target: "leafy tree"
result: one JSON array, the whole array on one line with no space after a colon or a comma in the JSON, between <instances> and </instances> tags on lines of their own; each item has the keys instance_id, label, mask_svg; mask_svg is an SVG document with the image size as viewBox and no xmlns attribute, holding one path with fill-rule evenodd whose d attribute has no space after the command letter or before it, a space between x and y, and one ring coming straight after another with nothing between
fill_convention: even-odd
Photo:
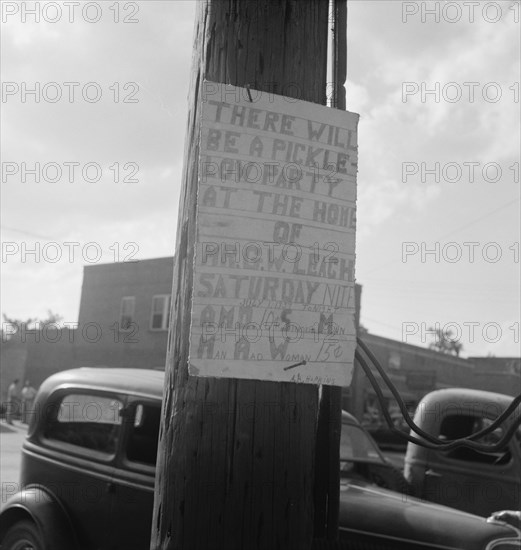
<instances>
[{"instance_id":1,"label":"leafy tree","mask_svg":"<svg viewBox=\"0 0 521 550\"><path fill-rule=\"evenodd\" d=\"M434 341L429 344L429 348L447 354L459 356L463 348L463 344L454 338L454 333L450 330L444 330L440 328L434 328L430 327L429 330L433 333Z\"/></svg>"},{"instance_id":2,"label":"leafy tree","mask_svg":"<svg viewBox=\"0 0 521 550\"><path fill-rule=\"evenodd\" d=\"M45 325L52 324L57 324L64 319L62 315L53 312L53 311L49 309L45 318L41 319L31 317L24 320L10 317L6 314L2 314L4 321L0 329L1 341L4 343L10 340L15 334L19 332L22 327L32 330L38 327L42 329Z\"/></svg>"}]
</instances>

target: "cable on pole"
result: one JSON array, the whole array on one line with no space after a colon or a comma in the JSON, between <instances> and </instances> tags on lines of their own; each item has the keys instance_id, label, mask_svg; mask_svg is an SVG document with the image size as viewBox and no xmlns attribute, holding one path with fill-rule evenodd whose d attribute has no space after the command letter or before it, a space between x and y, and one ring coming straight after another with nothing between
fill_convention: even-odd
<instances>
[{"instance_id":1,"label":"cable on pole","mask_svg":"<svg viewBox=\"0 0 521 550\"><path fill-rule=\"evenodd\" d=\"M356 357L374 389L383 415L391 431L410 442L431 449L446 451L464 447L486 453L501 451L506 447L518 428L521 424L521 414L515 419L496 444L480 444L475 441L499 428L517 408L521 402L521 394L515 397L505 411L500 415L487 427L466 437L452 440L440 439L426 432L414 423L409 414L406 406L398 391L374 355L363 340L358 336L357 343L373 364L396 400L405 421L412 431L424 439L407 434L395 427L385 404L385 399L382 391L366 360L358 348L355 352Z\"/></svg>"}]
</instances>

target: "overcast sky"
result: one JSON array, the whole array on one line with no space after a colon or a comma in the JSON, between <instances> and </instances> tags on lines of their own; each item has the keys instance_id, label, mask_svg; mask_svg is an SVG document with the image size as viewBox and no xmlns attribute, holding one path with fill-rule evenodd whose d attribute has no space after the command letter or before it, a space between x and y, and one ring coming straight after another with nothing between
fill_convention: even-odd
<instances>
[{"instance_id":1,"label":"overcast sky","mask_svg":"<svg viewBox=\"0 0 521 550\"><path fill-rule=\"evenodd\" d=\"M425 346L430 340L422 329L438 324L461 334L465 355L519 356L520 283L519 253L520 231L519 176L520 148L520 2L414 2L349 0L347 109L360 114L356 278L363 287L362 324L373 333ZM84 264L174 255L195 5L194 0L82 3L77 7L45 2L2 2L1 55L2 98L1 269L1 311L14 318L43 317L49 308L69 322L77 321ZM37 9L40 20L22 10ZM40 162L39 183L32 171Z\"/></svg>"}]
</instances>

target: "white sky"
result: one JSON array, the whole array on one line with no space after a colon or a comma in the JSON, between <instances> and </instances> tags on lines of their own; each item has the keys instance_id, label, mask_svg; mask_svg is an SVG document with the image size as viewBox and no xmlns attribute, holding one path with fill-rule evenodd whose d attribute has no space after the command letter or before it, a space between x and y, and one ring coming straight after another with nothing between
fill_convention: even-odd
<instances>
[{"instance_id":1,"label":"white sky","mask_svg":"<svg viewBox=\"0 0 521 550\"><path fill-rule=\"evenodd\" d=\"M520 284L519 249L520 236L519 175L520 149L520 2L414 2L349 0L347 109L360 113L357 236L357 281L363 285L362 322L372 333L422 345L421 326L450 325L454 332L460 329L465 355L519 356ZM1 53L2 103L1 149L3 176L1 187L1 311L12 317L44 316L49 308L69 322L77 321L83 268L101 250L100 262L168 256L174 253L186 117L195 2L191 0L119 2L119 23L115 22L117 4L111 1L92 2L85 18L101 20L89 23L82 15L83 2L76 8L69 23L69 8L63 3L2 1ZM49 167L38 182L22 168L33 169L36 162ZM103 171L99 181L85 182L80 169L92 162L88 177L96 178L95 165ZM36 81L42 90L40 103L22 90L34 88ZM74 181L69 183L67 163L80 163ZM103 95L99 101L84 101L82 89L93 99L96 89L94 82ZM431 171L439 162L440 182L427 172L422 179L422 167ZM422 246L432 250L439 243L439 259L433 254L421 257ZM120 178L133 178L138 181L115 182L115 163L119 163ZM55 171L50 163L58 163L64 172L54 184ZM439 97L428 93L422 102L421 89L433 90L439 85ZM38 9L41 22L22 9ZM55 23L44 21L58 18L56 4L62 8L61 19ZM51 102L58 88L63 94L61 101ZM404 261L402 246L412 252ZM69 89L74 92L74 102L68 102ZM38 255L24 253L39 246ZM58 249L63 258L52 263ZM427 12L437 8L440 18ZM410 171L405 182L401 172ZM430 340L423 333L423 346Z\"/></svg>"}]
</instances>

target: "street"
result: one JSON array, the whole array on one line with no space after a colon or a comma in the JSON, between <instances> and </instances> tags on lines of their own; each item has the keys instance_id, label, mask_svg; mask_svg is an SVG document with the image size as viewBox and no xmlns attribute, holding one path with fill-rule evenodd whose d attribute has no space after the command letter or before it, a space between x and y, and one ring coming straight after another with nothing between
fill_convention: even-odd
<instances>
[{"instance_id":1,"label":"street","mask_svg":"<svg viewBox=\"0 0 521 550\"><path fill-rule=\"evenodd\" d=\"M21 449L27 430L27 425L21 423L15 420L13 426L8 426L3 419L0 423L0 467L1 493L0 508L4 506L10 495L14 494L18 489Z\"/></svg>"}]
</instances>

